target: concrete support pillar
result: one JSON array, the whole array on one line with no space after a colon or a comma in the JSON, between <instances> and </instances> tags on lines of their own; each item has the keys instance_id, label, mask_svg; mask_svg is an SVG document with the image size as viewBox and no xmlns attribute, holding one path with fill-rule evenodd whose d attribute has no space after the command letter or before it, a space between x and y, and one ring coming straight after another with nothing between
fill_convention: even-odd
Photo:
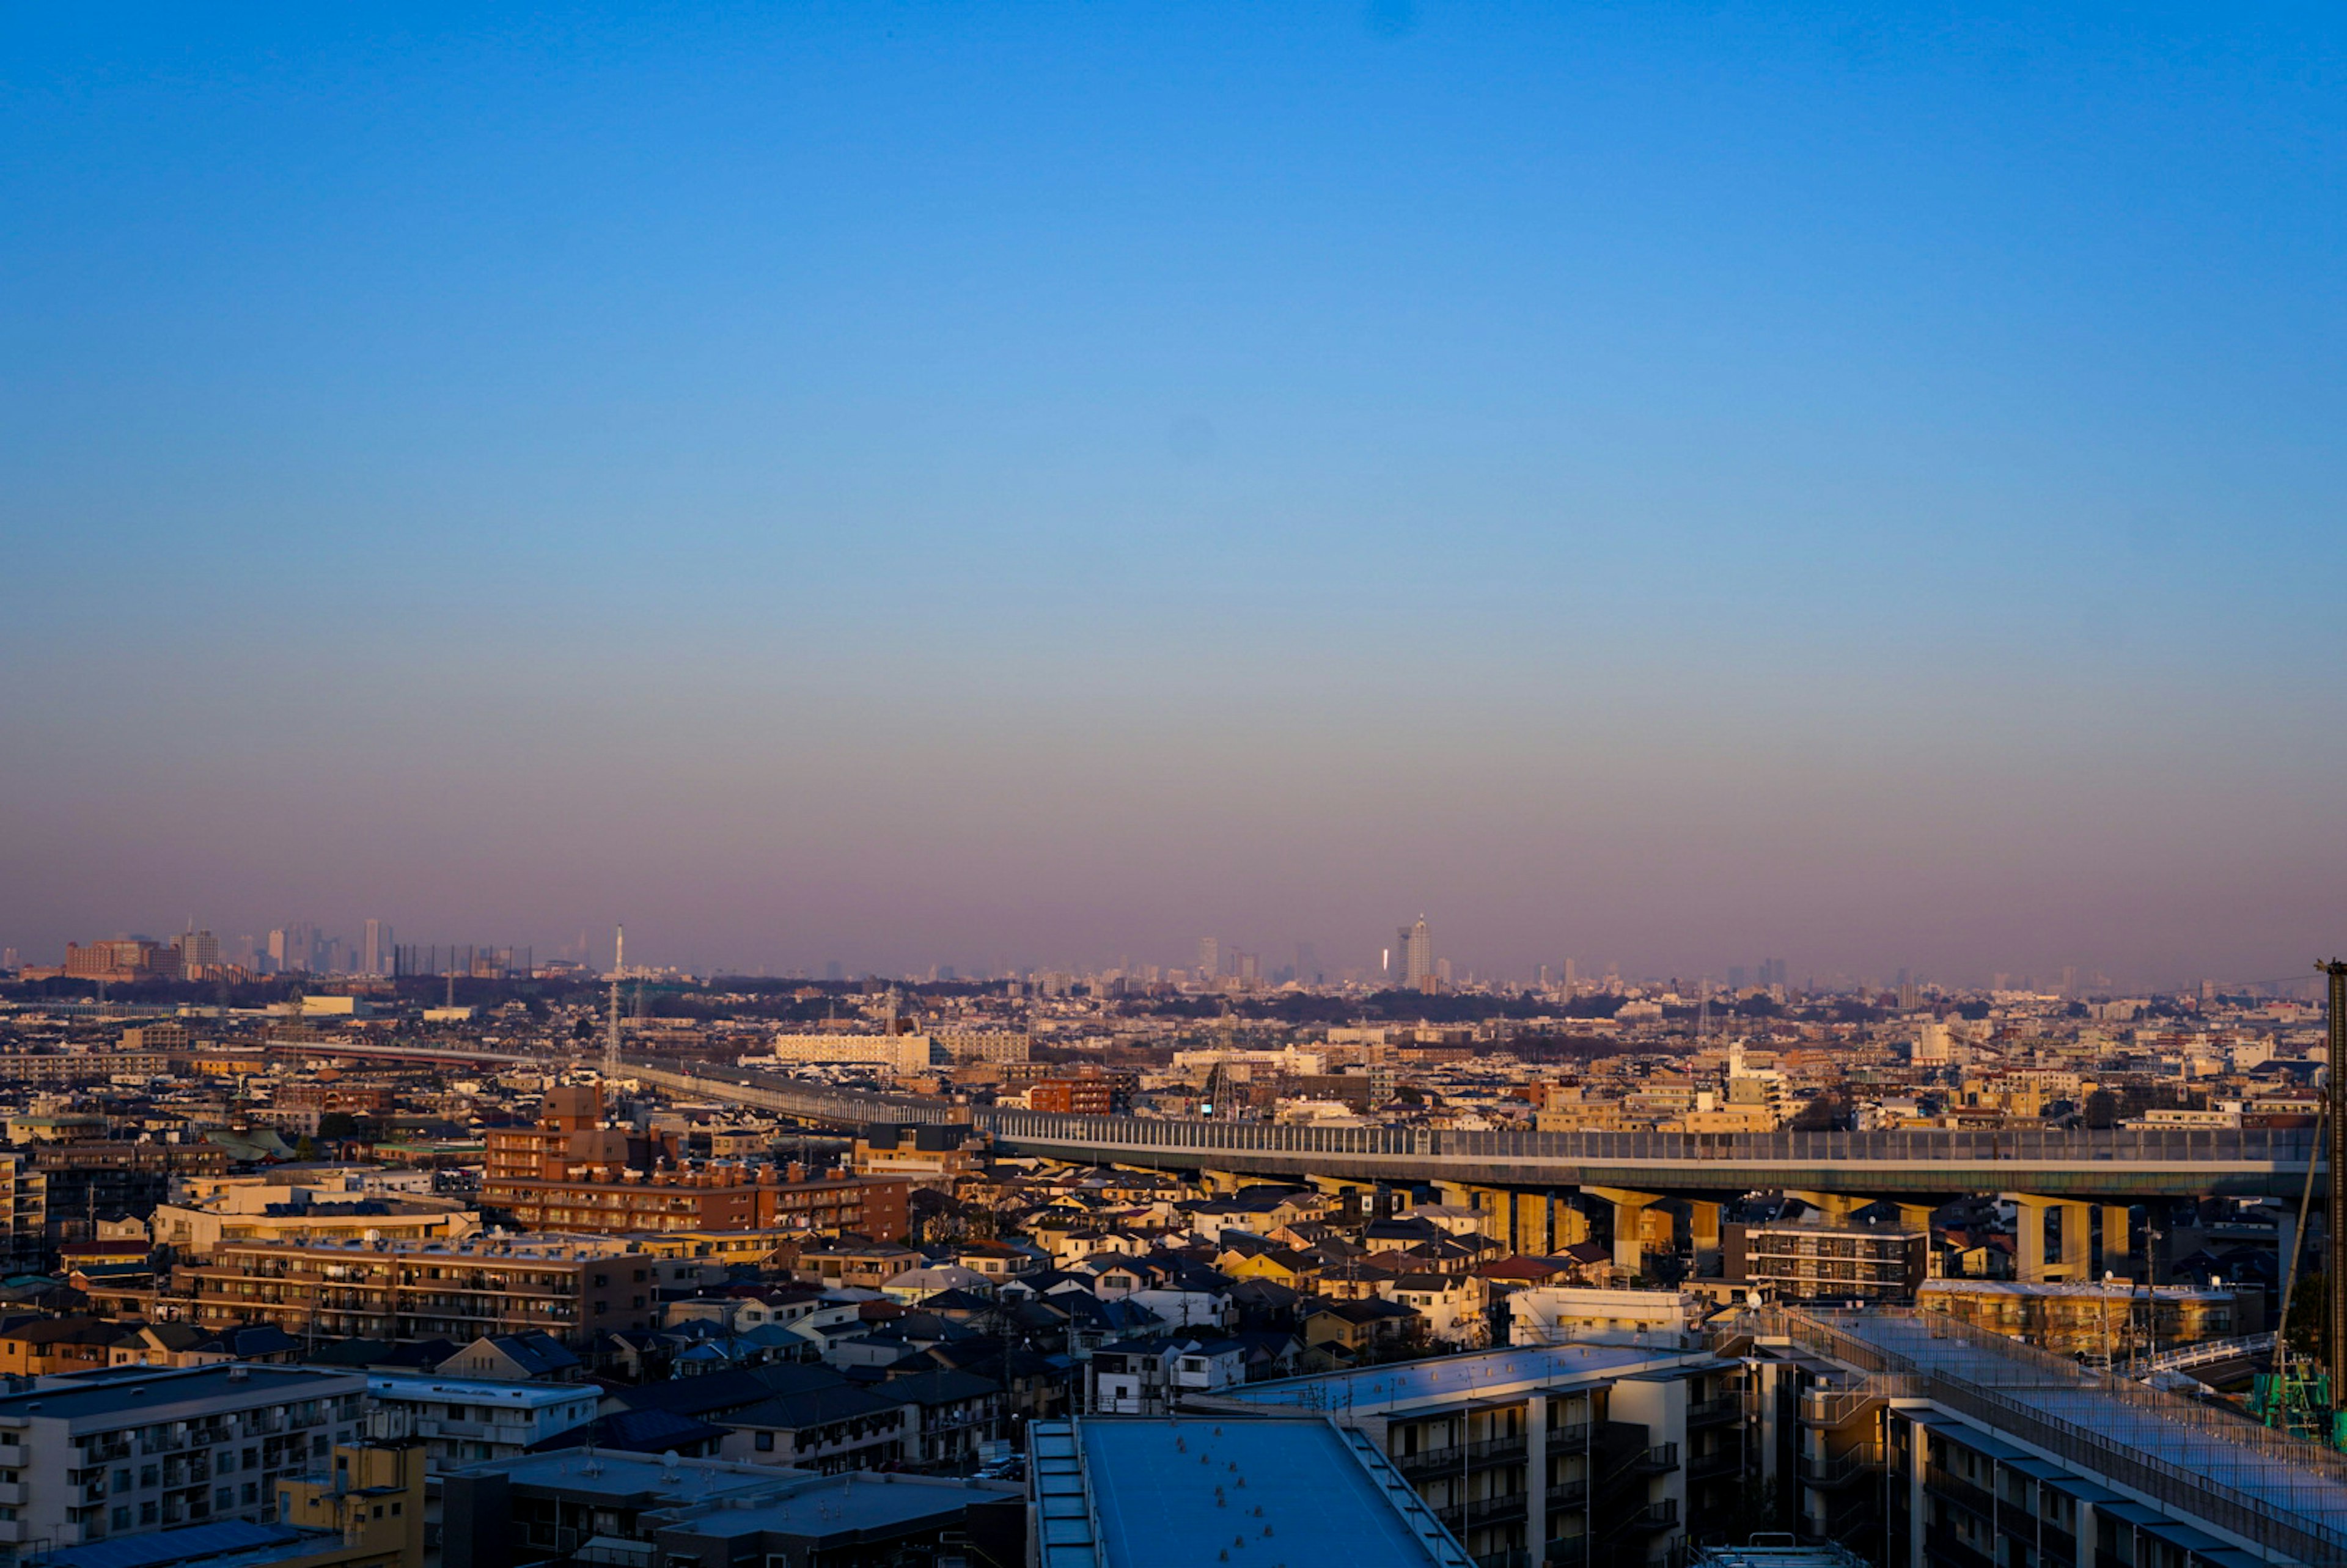
<instances>
[{"instance_id":1,"label":"concrete support pillar","mask_svg":"<svg viewBox=\"0 0 2347 1568\"><path fill-rule=\"evenodd\" d=\"M1875 1201L1863 1195L1847 1194L1787 1190L1786 1196L1796 1198L1810 1207L1819 1211L1831 1223L1838 1225L1846 1224L1853 1214Z\"/></svg>"},{"instance_id":2,"label":"concrete support pillar","mask_svg":"<svg viewBox=\"0 0 2347 1568\"><path fill-rule=\"evenodd\" d=\"M1660 1200L1661 1195L1605 1187L1590 1187L1583 1190L1613 1204L1613 1244L1614 1266L1633 1274L1642 1273L1645 1253L1642 1219L1645 1210Z\"/></svg>"},{"instance_id":3,"label":"concrete support pillar","mask_svg":"<svg viewBox=\"0 0 2347 1568\"><path fill-rule=\"evenodd\" d=\"M2099 1258L2096 1264L2096 1278L2106 1273L2130 1278L2131 1231L2131 1210L2125 1204L2105 1204L2100 1207L2101 1228Z\"/></svg>"},{"instance_id":4,"label":"concrete support pillar","mask_svg":"<svg viewBox=\"0 0 2347 1568\"><path fill-rule=\"evenodd\" d=\"M2057 1204L2058 1225L2063 1277L2075 1280L2092 1278L2092 1205L2079 1201Z\"/></svg>"},{"instance_id":5,"label":"concrete support pillar","mask_svg":"<svg viewBox=\"0 0 2347 1568\"><path fill-rule=\"evenodd\" d=\"M1690 1201L1690 1235L1693 1257L1693 1271L1696 1277L1716 1277L1720 1274L1722 1266L1721 1239L1721 1220L1723 1206L1720 1203L1696 1199Z\"/></svg>"},{"instance_id":6,"label":"concrete support pillar","mask_svg":"<svg viewBox=\"0 0 2347 1568\"><path fill-rule=\"evenodd\" d=\"M2019 1277L2026 1283L2085 1279L2091 1274L2090 1205L2084 1203L2022 1194L2008 1194L2004 1196L2016 1204L2016 1262ZM2049 1252L2046 1240L2047 1213L2057 1214L2058 1250Z\"/></svg>"},{"instance_id":7,"label":"concrete support pillar","mask_svg":"<svg viewBox=\"0 0 2347 1568\"><path fill-rule=\"evenodd\" d=\"M1514 1252L1523 1255L1543 1255L1551 1249L1550 1200L1547 1194L1537 1193L1517 1193L1511 1194L1511 1223L1510 1244Z\"/></svg>"},{"instance_id":8,"label":"concrete support pillar","mask_svg":"<svg viewBox=\"0 0 2347 1568\"><path fill-rule=\"evenodd\" d=\"M1553 1255L1590 1239L1589 1215L1566 1197L1551 1194L1548 1202L1550 1234L1547 1251Z\"/></svg>"}]
</instances>

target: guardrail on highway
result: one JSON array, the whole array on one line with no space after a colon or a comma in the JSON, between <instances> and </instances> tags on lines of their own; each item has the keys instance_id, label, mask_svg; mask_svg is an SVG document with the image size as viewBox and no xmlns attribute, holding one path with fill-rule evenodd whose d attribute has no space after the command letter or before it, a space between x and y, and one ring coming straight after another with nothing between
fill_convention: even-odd
<instances>
[{"instance_id":1,"label":"guardrail on highway","mask_svg":"<svg viewBox=\"0 0 2347 1568\"><path fill-rule=\"evenodd\" d=\"M651 1082L688 1092L726 1094L790 1114L848 1124L877 1122L967 1122L1014 1146L1070 1148L1106 1161L1151 1154L1204 1166L1266 1158L1453 1163L1464 1166L1583 1165L1628 1171L1664 1165L1684 1183L1693 1168L1717 1166L1725 1183L1740 1168L1870 1167L1890 1177L1896 1167L2024 1165L2069 1168L2091 1184L2096 1166L2132 1167L2140 1173L2229 1165L2273 1177L2325 1166L2312 1132L2294 1129L1934 1130L1737 1133L1580 1132L1471 1132L1409 1127L1338 1127L1052 1113L830 1088L744 1069L700 1068L690 1073L632 1062L629 1070Z\"/></svg>"}]
</instances>

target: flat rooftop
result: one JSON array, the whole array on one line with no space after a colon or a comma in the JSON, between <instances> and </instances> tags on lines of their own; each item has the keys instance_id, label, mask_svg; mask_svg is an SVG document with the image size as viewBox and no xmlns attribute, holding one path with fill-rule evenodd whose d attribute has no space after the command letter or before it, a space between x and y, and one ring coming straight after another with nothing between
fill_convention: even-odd
<instances>
[{"instance_id":1,"label":"flat rooftop","mask_svg":"<svg viewBox=\"0 0 2347 1568\"><path fill-rule=\"evenodd\" d=\"M1358 1434L1344 1433L1323 1417L1093 1417L1069 1422L1040 1422L1030 1429L1030 1460L1041 1568L1157 1568L1160 1564L1252 1563L1269 1568L1471 1568L1469 1558L1404 1481Z\"/></svg>"},{"instance_id":2,"label":"flat rooftop","mask_svg":"<svg viewBox=\"0 0 2347 1568\"><path fill-rule=\"evenodd\" d=\"M698 1536L728 1537L774 1532L821 1542L835 1537L854 1538L860 1532L899 1531L926 1522L956 1519L970 1504L999 1501L1020 1495L1018 1485L854 1471L827 1476L774 1471L778 1496L713 1511L678 1522L678 1528Z\"/></svg>"},{"instance_id":3,"label":"flat rooftop","mask_svg":"<svg viewBox=\"0 0 2347 1568\"><path fill-rule=\"evenodd\" d=\"M461 1475L501 1474L511 1485L609 1498L641 1508L680 1506L771 1489L793 1473L783 1468L705 1460L679 1460L568 1449L477 1463L463 1468Z\"/></svg>"},{"instance_id":4,"label":"flat rooftop","mask_svg":"<svg viewBox=\"0 0 2347 1568\"><path fill-rule=\"evenodd\" d=\"M1712 1359L1707 1355L1642 1347L1570 1341L1553 1345L1477 1352L1251 1384L1215 1393L1217 1402L1363 1413L1460 1401L1532 1388L1569 1385L1583 1379L1617 1378L1635 1371L1679 1369Z\"/></svg>"},{"instance_id":5,"label":"flat rooftop","mask_svg":"<svg viewBox=\"0 0 2347 1568\"><path fill-rule=\"evenodd\" d=\"M0 1397L0 1420L32 1418L70 1419L130 1414L196 1401L251 1399L259 1401L313 1398L335 1389L354 1394L364 1389L364 1378L359 1373L244 1363L231 1363L190 1369L140 1368L108 1368L63 1376L32 1390Z\"/></svg>"}]
</instances>

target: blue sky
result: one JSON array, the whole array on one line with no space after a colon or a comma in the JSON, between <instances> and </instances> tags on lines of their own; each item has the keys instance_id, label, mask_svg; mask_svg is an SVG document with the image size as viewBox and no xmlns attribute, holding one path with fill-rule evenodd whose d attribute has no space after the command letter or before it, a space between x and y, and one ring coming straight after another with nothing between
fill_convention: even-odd
<instances>
[{"instance_id":1,"label":"blue sky","mask_svg":"<svg viewBox=\"0 0 2347 1568\"><path fill-rule=\"evenodd\" d=\"M2342 20L2336 10L1381 6L1225 6L90 9L20 18L0 50L1 658L0 939L36 954L111 929L388 917L415 938L540 941L626 919L652 958L765 967L1179 961L1196 934L1351 965L1423 907L1459 962L1507 971L1560 958L1694 973L1782 952L1811 972L2105 970L2137 979L2291 973L2342 926L2341 553Z\"/></svg>"}]
</instances>

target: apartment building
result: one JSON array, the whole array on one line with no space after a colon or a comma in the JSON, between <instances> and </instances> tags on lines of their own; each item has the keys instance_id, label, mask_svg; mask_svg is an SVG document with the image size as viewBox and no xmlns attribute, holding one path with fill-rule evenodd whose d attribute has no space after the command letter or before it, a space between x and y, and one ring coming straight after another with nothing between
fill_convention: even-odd
<instances>
[{"instance_id":1,"label":"apartment building","mask_svg":"<svg viewBox=\"0 0 2347 1568\"><path fill-rule=\"evenodd\" d=\"M1028 1090L1028 1107L1040 1112L1103 1115L1112 1112L1112 1082L1104 1077L1067 1077L1040 1080Z\"/></svg>"},{"instance_id":2,"label":"apartment building","mask_svg":"<svg viewBox=\"0 0 2347 1568\"><path fill-rule=\"evenodd\" d=\"M198 1203L156 1204L149 1223L153 1244L169 1246L183 1258L209 1258L225 1244L256 1242L302 1244L372 1240L455 1243L480 1230L480 1216L459 1199L436 1197L371 1197L296 1187L253 1185L231 1187Z\"/></svg>"},{"instance_id":3,"label":"apartment building","mask_svg":"<svg viewBox=\"0 0 2347 1568\"><path fill-rule=\"evenodd\" d=\"M1727 1281L1758 1286L1778 1299L1790 1301L1911 1300L1928 1276L1930 1240L1929 1226L1847 1226L1799 1222L1782 1222L1761 1225L1729 1224L1722 1228L1724 1274Z\"/></svg>"},{"instance_id":4,"label":"apartment building","mask_svg":"<svg viewBox=\"0 0 2347 1568\"><path fill-rule=\"evenodd\" d=\"M0 1264L10 1273L33 1272L42 1267L46 1256L47 1178L35 1158L22 1152L0 1153Z\"/></svg>"},{"instance_id":5,"label":"apartment building","mask_svg":"<svg viewBox=\"0 0 2347 1568\"><path fill-rule=\"evenodd\" d=\"M29 1391L0 1397L0 1542L14 1555L33 1545L65 1547L222 1520L268 1521L279 1507L279 1481L311 1471L339 1443L354 1440L364 1403L365 1379L357 1374L236 1363L193 1369L117 1368L53 1379Z\"/></svg>"},{"instance_id":6,"label":"apartment building","mask_svg":"<svg viewBox=\"0 0 2347 1568\"><path fill-rule=\"evenodd\" d=\"M146 1214L170 1197L174 1179L220 1175L228 1169L227 1151L212 1144L120 1141L108 1139L44 1144L32 1150L33 1165L43 1180L46 1236L52 1249L97 1240L99 1222L121 1214Z\"/></svg>"},{"instance_id":7,"label":"apartment building","mask_svg":"<svg viewBox=\"0 0 2347 1568\"><path fill-rule=\"evenodd\" d=\"M2124 1378L2085 1371L2076 1361L1938 1314L1906 1308L1747 1313L1740 1335L1755 1389L1757 1467L1766 1491L1783 1498L1802 1540L1838 1542L1888 1568L2281 1568L2347 1562L2347 1460L2327 1447Z\"/></svg>"},{"instance_id":8,"label":"apartment building","mask_svg":"<svg viewBox=\"0 0 2347 1568\"><path fill-rule=\"evenodd\" d=\"M372 1373L367 1377L368 1393L378 1409L397 1414L397 1426L423 1445L428 1471L435 1475L465 1464L517 1457L543 1440L594 1421L603 1390L593 1385L540 1383L520 1380Z\"/></svg>"},{"instance_id":9,"label":"apartment building","mask_svg":"<svg viewBox=\"0 0 2347 1568\"><path fill-rule=\"evenodd\" d=\"M49 1053L12 1051L0 1054L0 1082L37 1087L56 1087L82 1083L104 1082L121 1073L143 1079L161 1076L170 1071L171 1058L159 1050L127 1050L100 1051L70 1050Z\"/></svg>"},{"instance_id":10,"label":"apartment building","mask_svg":"<svg viewBox=\"0 0 2347 1568\"><path fill-rule=\"evenodd\" d=\"M210 1259L175 1271L191 1320L202 1325L270 1321L291 1334L409 1340L441 1337L466 1343L483 1336L539 1329L577 1347L603 1332L651 1328L658 1316L653 1262L628 1237L565 1236L491 1238L449 1244L382 1241L299 1245L279 1242L223 1243Z\"/></svg>"},{"instance_id":11,"label":"apartment building","mask_svg":"<svg viewBox=\"0 0 2347 1568\"><path fill-rule=\"evenodd\" d=\"M1917 1307L2044 1349L2100 1361L2255 1330L2244 1323L2238 1293L2230 1289L2173 1286L2147 1289L2125 1283L2026 1282L2002 1280L1932 1279L1918 1290Z\"/></svg>"},{"instance_id":12,"label":"apartment building","mask_svg":"<svg viewBox=\"0 0 2347 1568\"><path fill-rule=\"evenodd\" d=\"M810 1180L802 1167L682 1160L674 1133L641 1134L602 1123L600 1086L565 1086L547 1091L537 1126L492 1129L487 1134L482 1205L519 1229L609 1233L753 1231L784 1227L901 1239L908 1223L908 1182L839 1174Z\"/></svg>"},{"instance_id":13,"label":"apartment building","mask_svg":"<svg viewBox=\"0 0 2347 1568\"><path fill-rule=\"evenodd\" d=\"M1668 1556L1690 1535L1726 1528L1741 1506L1745 1471L1743 1369L1739 1362L1704 1353L1584 1343L1482 1352L1279 1380L1178 1399L1191 1414L1320 1412L1368 1437L1475 1559L1578 1564L1645 1563Z\"/></svg>"},{"instance_id":14,"label":"apartment building","mask_svg":"<svg viewBox=\"0 0 2347 1568\"><path fill-rule=\"evenodd\" d=\"M852 1168L859 1176L895 1176L912 1180L919 1184L942 1187L965 1175L976 1174L985 1162L979 1138L968 1124L908 1123L901 1125L868 1124L858 1133L854 1145Z\"/></svg>"}]
</instances>

